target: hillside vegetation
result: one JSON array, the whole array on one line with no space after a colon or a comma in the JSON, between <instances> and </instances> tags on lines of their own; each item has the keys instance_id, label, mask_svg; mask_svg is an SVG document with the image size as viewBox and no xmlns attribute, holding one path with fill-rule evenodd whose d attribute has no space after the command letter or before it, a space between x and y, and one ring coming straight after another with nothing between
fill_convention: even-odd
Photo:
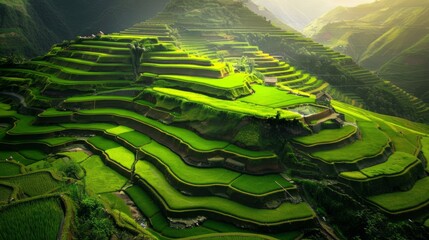
<instances>
[{"instance_id":1,"label":"hillside vegetation","mask_svg":"<svg viewBox=\"0 0 429 240\"><path fill-rule=\"evenodd\" d=\"M422 99L427 102L429 101L429 87L427 79L429 72L428 64L429 34L429 1L423 0L382 0L371 4L367 4L352 8L339 7L311 23L304 31L306 35L343 53L352 56L354 60L364 67L377 72L380 76Z\"/></svg>"},{"instance_id":2,"label":"hillside vegetation","mask_svg":"<svg viewBox=\"0 0 429 240\"><path fill-rule=\"evenodd\" d=\"M173 0L153 18L136 24L119 32L80 38L53 46L49 52L23 64L0 65L0 237L8 239L21 239L24 233L35 239L57 238L62 239L263 239L408 239L425 240L429 238L426 226L429 215L428 139L429 125L372 112L331 98L325 91L332 91L331 84L289 62L285 57L265 52L245 39L255 33L270 39L279 37L281 46L289 41L314 49L320 46L296 34L275 27L237 1L225 0ZM322 55L344 59L351 65L350 59L327 48L318 48ZM345 96L339 90L336 96Z\"/></svg>"},{"instance_id":3,"label":"hillside vegetation","mask_svg":"<svg viewBox=\"0 0 429 240\"><path fill-rule=\"evenodd\" d=\"M48 50L52 44L59 43L65 40L73 39L78 35L88 35L95 34L101 31L109 32L118 31L136 22L144 20L152 16L163 8L167 0L156 1L156 3L146 0L97 0L93 1L77 0L72 1L64 0L0 0L0 56L7 56L11 54L18 55L24 57L33 57L42 54Z\"/></svg>"}]
</instances>

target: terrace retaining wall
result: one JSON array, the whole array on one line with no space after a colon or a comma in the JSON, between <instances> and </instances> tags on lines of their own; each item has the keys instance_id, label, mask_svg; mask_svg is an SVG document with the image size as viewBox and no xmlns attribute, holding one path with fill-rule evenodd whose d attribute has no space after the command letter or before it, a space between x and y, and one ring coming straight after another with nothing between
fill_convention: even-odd
<instances>
[{"instance_id":1,"label":"terrace retaining wall","mask_svg":"<svg viewBox=\"0 0 429 240\"><path fill-rule=\"evenodd\" d=\"M377 195L397 191L405 191L411 189L414 184L420 179L426 176L423 166L420 162L408 167L405 171L394 175L385 175L377 177L364 180L355 180L344 177L339 177L339 181L344 183L350 186L357 192L365 196Z\"/></svg>"}]
</instances>

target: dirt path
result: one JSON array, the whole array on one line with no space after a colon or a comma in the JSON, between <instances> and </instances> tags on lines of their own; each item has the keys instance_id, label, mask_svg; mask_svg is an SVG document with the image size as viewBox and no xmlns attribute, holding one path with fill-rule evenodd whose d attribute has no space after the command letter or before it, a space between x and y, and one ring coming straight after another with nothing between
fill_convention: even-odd
<instances>
[{"instance_id":1,"label":"dirt path","mask_svg":"<svg viewBox=\"0 0 429 240\"><path fill-rule=\"evenodd\" d=\"M138 223L142 223L142 219L143 221L145 218L143 215L132 200L129 197L125 192L121 191L122 192L115 192L114 194L120 198L127 204L130 209L132 214L132 218L138 222Z\"/></svg>"}]
</instances>

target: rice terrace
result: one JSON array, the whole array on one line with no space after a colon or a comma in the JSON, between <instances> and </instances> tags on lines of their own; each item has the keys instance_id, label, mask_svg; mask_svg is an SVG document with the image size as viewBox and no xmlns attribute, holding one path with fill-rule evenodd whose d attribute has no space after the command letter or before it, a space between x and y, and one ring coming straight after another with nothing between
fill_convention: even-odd
<instances>
[{"instance_id":1,"label":"rice terrace","mask_svg":"<svg viewBox=\"0 0 429 240\"><path fill-rule=\"evenodd\" d=\"M106 33L99 31L55 44L46 53L37 55L21 60L11 53L0 60L0 240L145 239L287 239L429 239L429 107L428 103L360 65L352 58L314 41L276 19L274 15L251 0L165 0L160 11L156 10L142 21L116 32ZM51 4L53 9L81 3L61 1L42 6L31 0L23 1L0 0L0 13L6 17L14 7L28 15ZM11 52L19 52L15 46L25 42L8 40L11 32L26 32L1 26L0 41L9 41ZM99 8L108 7L111 1L103 1ZM59 21L44 15L42 21ZM150 9L152 0L144 3Z\"/></svg>"}]
</instances>

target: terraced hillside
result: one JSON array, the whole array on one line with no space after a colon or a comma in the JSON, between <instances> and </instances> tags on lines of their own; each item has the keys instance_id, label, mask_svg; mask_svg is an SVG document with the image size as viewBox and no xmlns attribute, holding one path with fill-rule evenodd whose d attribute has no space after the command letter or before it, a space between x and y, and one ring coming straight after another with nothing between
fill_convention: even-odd
<instances>
[{"instance_id":1,"label":"terraced hillside","mask_svg":"<svg viewBox=\"0 0 429 240\"><path fill-rule=\"evenodd\" d=\"M428 21L428 1L412 0L395 0L393 1L377 1L371 4L367 4L352 8L339 8L332 11L310 24L304 32L308 36L341 52L352 56L354 60L364 67L377 72L383 78L387 79L428 103L427 83L426 78L428 74L427 65L427 52L429 40Z\"/></svg>"},{"instance_id":2,"label":"terraced hillside","mask_svg":"<svg viewBox=\"0 0 429 240\"><path fill-rule=\"evenodd\" d=\"M0 213L2 222L14 215L25 214L34 204L35 216L45 216L46 224L35 217L24 221L23 228L35 221L39 223L34 239L48 238L44 233L63 238L89 236L91 229L85 221L96 216L114 225L118 238L131 235L154 239L270 239L333 238L337 236L372 238L377 234L406 236L423 240L428 236L423 225L429 216L427 205L429 198L427 168L429 126L402 119L377 114L331 99L329 95L321 94L328 84L245 42L235 40L231 33L262 31L273 26L253 15L236 15L238 19L248 16L253 28L237 24L237 19L225 19L225 23L216 22L217 10L221 5L227 11L241 7L240 2L223 1L198 1L198 5L192 5L190 1L174 1L157 17L118 33L80 38L68 44L57 45L47 54L24 64L0 68ZM364 229L375 220L390 223L375 233ZM1 226L17 226L9 220L8 225L0 224L0 234L19 239L18 230L3 231ZM181 18L171 14L172 8L185 10L190 13ZM203 16L214 25L213 29L197 25ZM279 82L274 85L267 80L275 76ZM49 213L42 210L48 205L55 210ZM195 10L195 6L203 6L207 12ZM274 34L288 34L278 30L272 30ZM50 225L49 233L43 230Z\"/></svg>"}]
</instances>

